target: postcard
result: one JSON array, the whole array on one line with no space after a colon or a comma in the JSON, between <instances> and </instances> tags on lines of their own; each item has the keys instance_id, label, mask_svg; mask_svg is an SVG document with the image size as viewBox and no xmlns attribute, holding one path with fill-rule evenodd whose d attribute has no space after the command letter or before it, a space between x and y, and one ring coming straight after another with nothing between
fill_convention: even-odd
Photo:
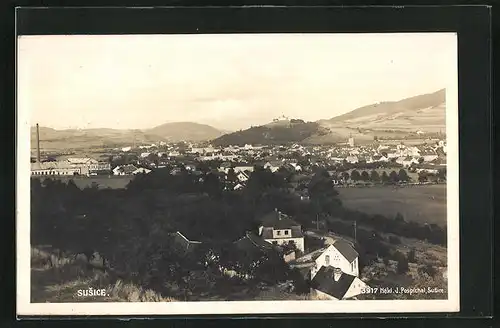
<instances>
[{"instance_id":1,"label":"postcard","mask_svg":"<svg viewBox=\"0 0 500 328\"><path fill-rule=\"evenodd\" d=\"M459 312L458 101L457 35L453 33L371 33L110 35L40 35L17 37L17 315L155 315Z\"/></svg>"}]
</instances>

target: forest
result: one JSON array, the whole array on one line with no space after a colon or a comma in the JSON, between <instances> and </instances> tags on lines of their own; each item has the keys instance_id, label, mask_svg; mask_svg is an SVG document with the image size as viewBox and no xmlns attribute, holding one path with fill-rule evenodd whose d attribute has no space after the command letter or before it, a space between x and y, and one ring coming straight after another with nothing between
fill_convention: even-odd
<instances>
[{"instance_id":1,"label":"forest","mask_svg":"<svg viewBox=\"0 0 500 328\"><path fill-rule=\"evenodd\" d=\"M307 185L311 201L304 202L294 193L290 183L293 175L282 170L274 173L257 166L242 191L233 191L225 186L234 182L234 177L230 173L227 181L222 181L218 175L209 172L201 176L182 171L177 175L172 175L169 170L158 169L148 174L139 175L129 183L126 189L100 189L94 186L81 190L70 180L67 184L56 179L31 179L31 246L48 245L65 254L85 254L88 258L96 251L102 256L105 267L120 273L123 279L168 295L167 285L176 284L186 291L198 288L201 280L210 289L219 284L229 282L216 270L221 265L248 273L255 283L274 284L292 279L300 292L306 290L297 272L290 270L281 257L268 254L249 255L234 247L232 243L241 238L248 232L257 230L260 217L276 208L292 217L306 229L315 229L318 218L327 222L327 228L339 234L353 236L353 221L359 222L361 228L357 229L356 247L360 254L360 265L367 265L378 257L384 256L387 247L378 232L389 232L397 235L424 240L435 244L446 245L446 231L439 227L406 222L400 214L395 218L366 214L344 208L327 170L318 170ZM191 240L203 242L194 252L187 254L176 251L169 236L178 230Z\"/></svg>"}]
</instances>

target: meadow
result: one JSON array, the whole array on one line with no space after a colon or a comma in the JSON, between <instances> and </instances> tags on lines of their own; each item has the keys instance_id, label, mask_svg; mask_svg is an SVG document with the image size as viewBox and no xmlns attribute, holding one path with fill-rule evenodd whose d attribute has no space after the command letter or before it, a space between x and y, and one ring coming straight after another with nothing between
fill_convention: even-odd
<instances>
[{"instance_id":1,"label":"meadow","mask_svg":"<svg viewBox=\"0 0 500 328\"><path fill-rule=\"evenodd\" d=\"M380 214L390 217L394 217L398 212L402 214L406 220L421 223L437 224L444 227L447 222L446 184L440 184L438 185L424 185L395 188L392 186L378 186L367 188L338 188L340 197L344 205L349 208L372 214Z\"/></svg>"}]
</instances>

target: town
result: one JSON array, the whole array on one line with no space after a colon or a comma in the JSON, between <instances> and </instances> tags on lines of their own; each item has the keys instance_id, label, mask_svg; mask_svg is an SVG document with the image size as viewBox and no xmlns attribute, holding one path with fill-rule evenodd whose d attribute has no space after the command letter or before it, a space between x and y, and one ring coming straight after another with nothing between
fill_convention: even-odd
<instances>
[{"instance_id":1,"label":"town","mask_svg":"<svg viewBox=\"0 0 500 328\"><path fill-rule=\"evenodd\" d=\"M393 190L446 183L446 144L443 138L420 138L416 144L413 140L376 140L358 145L354 136L336 145L306 145L295 143L284 145L250 145L215 146L208 142L161 142L104 149L85 157L91 150L66 154L42 152L37 125L37 148L31 164L31 177L39 182L32 190L32 197L42 197L36 202L42 209L51 197L33 193L61 192L88 199L72 209L60 210L44 223L32 219L35 226L51 223L55 226L66 226L54 232L40 227L35 235L61 249L60 256L67 251L84 255L89 262L101 257L99 265L128 279L180 300L197 300L212 299L217 290L235 289L241 294L241 286L254 281L253 289L243 292L252 299L258 299L266 292L281 290L279 298L292 299L306 295L308 299L368 299L408 297L408 295L388 295L371 293L371 287L391 287L398 283L415 285L421 278L442 280L446 278L446 262L426 259L424 252L433 245L446 246L446 230L438 225L407 220L398 213L395 218L373 215L346 208L338 198L337 188L375 188L382 186ZM130 203L144 200L133 212L148 218L122 217L121 225L137 226L141 222L164 240L151 254L151 230L142 235L145 249L125 245L127 238L142 239L125 231L110 233L112 219L104 215L117 216L107 208L132 197ZM89 244L82 239L83 226L101 238ZM54 243L51 236L62 234L70 239ZM154 221L157 216L177 217L170 222ZM241 296L224 294L224 299L235 300ZM68 223L67 215L81 218ZM135 194L115 196L121 190ZM172 200L155 202L162 195ZM109 245L112 240L121 243L120 247ZM412 273L414 278L394 278ZM150 206L167 208L155 212ZM118 254L129 246L128 255ZM428 296L446 298L445 293ZM99 205L102 199L107 199L108 204ZM218 279L207 277L211 271ZM200 202L198 211L193 212Z\"/></svg>"}]
</instances>

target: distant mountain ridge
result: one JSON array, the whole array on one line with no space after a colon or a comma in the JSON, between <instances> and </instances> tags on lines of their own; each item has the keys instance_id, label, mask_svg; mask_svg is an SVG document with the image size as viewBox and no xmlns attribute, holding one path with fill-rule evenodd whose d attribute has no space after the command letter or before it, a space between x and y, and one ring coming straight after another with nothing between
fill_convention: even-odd
<instances>
[{"instance_id":1,"label":"distant mountain ridge","mask_svg":"<svg viewBox=\"0 0 500 328\"><path fill-rule=\"evenodd\" d=\"M358 121L362 118L367 117L371 119L373 115L381 116L402 113L408 113L415 114L416 111L428 108L434 108L445 103L445 99L446 93L445 89L442 89L433 93L420 95L393 102L382 102L361 107L347 113L335 117L328 120L330 123L341 122L345 123L352 121Z\"/></svg>"},{"instance_id":2,"label":"distant mountain ridge","mask_svg":"<svg viewBox=\"0 0 500 328\"><path fill-rule=\"evenodd\" d=\"M58 130L46 127L40 127L40 133L41 145L43 149L65 149L111 147L167 141L171 142L188 141L200 142L209 141L218 146L231 145L258 144L287 144L292 143L315 144L330 144L344 142L351 136L358 142L372 141L377 137L392 137L396 138L417 132L430 133L445 131L446 97L445 88L436 92L412 97L392 102L383 102L361 107L339 116L314 122L305 122L299 118L291 119L277 119L265 125L251 127L247 129L235 132L222 131L209 125L190 122L175 122L162 124L153 128L144 130L134 129L124 130L103 128L91 129L72 129ZM31 133L32 150L36 147L36 130L32 126Z\"/></svg>"},{"instance_id":3,"label":"distant mountain ridge","mask_svg":"<svg viewBox=\"0 0 500 328\"><path fill-rule=\"evenodd\" d=\"M287 120L285 121L273 122L266 125L258 126L241 131L226 134L212 141L215 146L241 145L250 144L259 144L263 145L272 144L284 144L296 142L301 142L310 137L316 135L320 135L329 133L329 130L323 128L319 123L313 122L306 122L299 120L301 122L293 122L296 120Z\"/></svg>"},{"instance_id":4,"label":"distant mountain ridge","mask_svg":"<svg viewBox=\"0 0 500 328\"><path fill-rule=\"evenodd\" d=\"M416 132L431 133L445 130L445 125L446 93L444 88L436 92L416 96L396 101L379 103L361 107L342 115L329 119L312 122L305 122L299 119L274 121L268 124L247 129L242 131L226 134L212 141L215 145L244 144L294 143L313 144L330 144L344 142L351 136L360 142L372 141L377 137L402 137Z\"/></svg>"},{"instance_id":5,"label":"distant mountain ridge","mask_svg":"<svg viewBox=\"0 0 500 328\"><path fill-rule=\"evenodd\" d=\"M48 149L57 150L62 149L85 148L114 147L145 143L155 143L161 141L171 142L188 141L198 142L210 140L219 137L225 133L209 125L190 122L172 122L160 125L150 129L120 129L102 128L80 129L65 129L59 130L47 127L40 126L39 130L42 149ZM33 150L36 146L36 127L31 127L31 147Z\"/></svg>"},{"instance_id":6,"label":"distant mountain ridge","mask_svg":"<svg viewBox=\"0 0 500 328\"><path fill-rule=\"evenodd\" d=\"M209 125L190 122L175 122L171 123L166 123L155 127L151 129L145 130L148 134L161 136L163 138L170 141L181 141L185 140L194 141L203 141L213 139L218 137L224 134L224 132L213 127Z\"/></svg>"}]
</instances>

